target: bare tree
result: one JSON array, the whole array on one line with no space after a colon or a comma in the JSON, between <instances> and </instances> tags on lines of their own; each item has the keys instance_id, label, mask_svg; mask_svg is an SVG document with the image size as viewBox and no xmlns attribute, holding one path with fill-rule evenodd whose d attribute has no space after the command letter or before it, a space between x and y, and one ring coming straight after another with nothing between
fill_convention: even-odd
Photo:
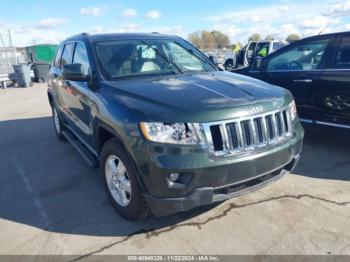
<instances>
[{"instance_id":1,"label":"bare tree","mask_svg":"<svg viewBox=\"0 0 350 262\"><path fill-rule=\"evenodd\" d=\"M249 38L248 41L261 41L261 36L257 33L252 34Z\"/></svg>"},{"instance_id":2,"label":"bare tree","mask_svg":"<svg viewBox=\"0 0 350 262\"><path fill-rule=\"evenodd\" d=\"M274 36L272 35L267 35L265 38L266 41L273 41L274 40Z\"/></svg>"},{"instance_id":3,"label":"bare tree","mask_svg":"<svg viewBox=\"0 0 350 262\"><path fill-rule=\"evenodd\" d=\"M202 43L201 32L199 31L198 31L191 33L188 37L188 39L192 44L198 48L202 48Z\"/></svg>"},{"instance_id":4,"label":"bare tree","mask_svg":"<svg viewBox=\"0 0 350 262\"><path fill-rule=\"evenodd\" d=\"M230 45L230 41L228 36L219 31L212 31L211 33L213 36L216 44L216 48L218 48L220 49L224 47L228 47Z\"/></svg>"},{"instance_id":5,"label":"bare tree","mask_svg":"<svg viewBox=\"0 0 350 262\"><path fill-rule=\"evenodd\" d=\"M228 36L219 31L214 31L208 32L210 31L197 31L193 33L189 34L188 39L191 43L198 47L202 49L206 49L221 48L226 47L230 45L230 41Z\"/></svg>"}]
</instances>

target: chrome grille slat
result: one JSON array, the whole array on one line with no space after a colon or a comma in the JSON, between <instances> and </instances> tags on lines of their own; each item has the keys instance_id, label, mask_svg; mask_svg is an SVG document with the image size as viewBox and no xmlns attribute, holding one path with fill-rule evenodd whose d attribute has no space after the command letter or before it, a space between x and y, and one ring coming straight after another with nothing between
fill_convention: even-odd
<instances>
[{"instance_id":1,"label":"chrome grille slat","mask_svg":"<svg viewBox=\"0 0 350 262\"><path fill-rule=\"evenodd\" d=\"M278 135L276 119L275 120L275 115L273 114L272 113L271 117L273 129L273 133L274 133L273 139L277 139Z\"/></svg>"},{"instance_id":2,"label":"chrome grille slat","mask_svg":"<svg viewBox=\"0 0 350 262\"><path fill-rule=\"evenodd\" d=\"M228 133L229 145L230 150L234 150L238 148L239 146L238 139L238 135L236 125L235 123L230 123L226 125L227 133Z\"/></svg>"},{"instance_id":3,"label":"chrome grille slat","mask_svg":"<svg viewBox=\"0 0 350 262\"><path fill-rule=\"evenodd\" d=\"M216 156L221 156L236 153L252 151L257 147L261 148L268 145L277 143L287 138L291 133L292 126L289 107L283 109L256 115L225 121L204 124L205 136L212 135L210 131L212 127L216 127L212 129L220 130L221 136L215 135L216 139L220 138L221 141L213 141L214 137L207 137L207 141L211 141L210 147L209 147ZM214 144L222 144L222 150L215 150Z\"/></svg>"},{"instance_id":4,"label":"chrome grille slat","mask_svg":"<svg viewBox=\"0 0 350 262\"><path fill-rule=\"evenodd\" d=\"M260 116L259 118L256 118L252 121L254 121L255 132L257 141L256 139L256 142L257 144L261 144L264 143L265 139L264 131L263 126L263 120Z\"/></svg>"},{"instance_id":5,"label":"chrome grille slat","mask_svg":"<svg viewBox=\"0 0 350 262\"><path fill-rule=\"evenodd\" d=\"M257 144L257 135L254 122L254 119L250 119L249 122L250 122L252 137L252 144L255 145Z\"/></svg>"},{"instance_id":6,"label":"chrome grille slat","mask_svg":"<svg viewBox=\"0 0 350 262\"><path fill-rule=\"evenodd\" d=\"M276 112L278 113L275 113L274 118L275 116L276 125L277 133L278 137L281 137L283 135L282 122L281 124L280 112Z\"/></svg>"},{"instance_id":7,"label":"chrome grille slat","mask_svg":"<svg viewBox=\"0 0 350 262\"><path fill-rule=\"evenodd\" d=\"M244 146L243 138L243 134L241 126L241 123L239 122L238 121L236 127L238 130L237 129L238 133L237 131L238 136L238 140L239 148L243 148Z\"/></svg>"},{"instance_id":8,"label":"chrome grille slat","mask_svg":"<svg viewBox=\"0 0 350 262\"><path fill-rule=\"evenodd\" d=\"M285 134L286 132L285 124L283 118L283 112L279 112L279 117L281 125L282 130L282 134Z\"/></svg>"},{"instance_id":9,"label":"chrome grille slat","mask_svg":"<svg viewBox=\"0 0 350 262\"><path fill-rule=\"evenodd\" d=\"M221 134L223 142L223 146L224 150L229 150L230 147L229 142L228 136L227 132L225 128L225 125L221 124L220 127Z\"/></svg>"},{"instance_id":10,"label":"chrome grille slat","mask_svg":"<svg viewBox=\"0 0 350 262\"><path fill-rule=\"evenodd\" d=\"M261 119L262 126L263 136L264 138L263 139L264 143L267 143L268 139L269 139L268 134L266 123L266 120L264 116Z\"/></svg>"},{"instance_id":11,"label":"chrome grille slat","mask_svg":"<svg viewBox=\"0 0 350 262\"><path fill-rule=\"evenodd\" d=\"M287 111L286 112L286 116L287 120L288 130L290 132L292 127L291 126L291 118L289 110Z\"/></svg>"},{"instance_id":12,"label":"chrome grille slat","mask_svg":"<svg viewBox=\"0 0 350 262\"><path fill-rule=\"evenodd\" d=\"M249 124L249 120L243 120L245 121L241 121L242 132L243 138L243 143L244 147L248 147L251 146L252 141L251 140L252 135L251 134L251 129Z\"/></svg>"},{"instance_id":13,"label":"chrome grille slat","mask_svg":"<svg viewBox=\"0 0 350 262\"><path fill-rule=\"evenodd\" d=\"M268 140L273 140L274 138L274 131L272 119L272 115L267 115L265 118L267 129L268 136Z\"/></svg>"}]
</instances>

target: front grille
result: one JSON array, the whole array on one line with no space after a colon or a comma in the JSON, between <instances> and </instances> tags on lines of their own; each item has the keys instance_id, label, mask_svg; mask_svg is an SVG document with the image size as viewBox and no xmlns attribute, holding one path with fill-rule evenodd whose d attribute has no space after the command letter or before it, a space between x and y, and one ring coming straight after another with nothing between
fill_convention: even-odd
<instances>
[{"instance_id":1,"label":"front grille","mask_svg":"<svg viewBox=\"0 0 350 262\"><path fill-rule=\"evenodd\" d=\"M219 156L234 153L251 151L258 147L261 148L268 145L283 141L291 134L292 127L289 107L283 109L258 115L241 118L236 120L219 122L206 124L204 127L206 135L212 150L216 156Z\"/></svg>"},{"instance_id":2,"label":"front grille","mask_svg":"<svg viewBox=\"0 0 350 262\"><path fill-rule=\"evenodd\" d=\"M238 183L231 185L214 189L214 194L230 194L238 191L242 191L258 185L275 177L281 174L282 170L283 169L279 169L277 170L269 173L252 179Z\"/></svg>"}]
</instances>

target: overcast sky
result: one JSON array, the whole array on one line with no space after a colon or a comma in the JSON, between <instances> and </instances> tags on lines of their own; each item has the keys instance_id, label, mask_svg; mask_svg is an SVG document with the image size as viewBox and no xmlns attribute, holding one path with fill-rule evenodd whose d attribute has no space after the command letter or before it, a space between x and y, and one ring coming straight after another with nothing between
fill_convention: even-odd
<instances>
[{"instance_id":1,"label":"overcast sky","mask_svg":"<svg viewBox=\"0 0 350 262\"><path fill-rule=\"evenodd\" d=\"M6 44L8 40L7 30L10 29L14 45L21 46L43 43L57 43L68 36L83 32L94 33L117 32L158 32L179 35L186 38L189 33L198 30L218 30L228 34L232 42L238 41L245 43L251 34L257 32L264 36L271 34L277 39L284 40L289 33L296 33L302 36L307 36L317 34L321 31L327 32L350 31L350 0L281 0L277 1L265 0L246 0L242 1L236 0L179 0L175 1L153 0L112 0L102 1L80 0L69 0L51 1L45 0L18 1L0 0L1 9L0 24L0 32Z\"/></svg>"}]
</instances>

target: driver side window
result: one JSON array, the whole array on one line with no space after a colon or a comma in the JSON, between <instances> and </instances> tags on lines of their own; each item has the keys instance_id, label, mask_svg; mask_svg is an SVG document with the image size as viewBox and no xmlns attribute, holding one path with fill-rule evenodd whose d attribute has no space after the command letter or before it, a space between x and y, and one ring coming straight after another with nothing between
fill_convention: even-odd
<instances>
[{"instance_id":1,"label":"driver side window","mask_svg":"<svg viewBox=\"0 0 350 262\"><path fill-rule=\"evenodd\" d=\"M329 42L329 39L324 39L322 40L315 40L307 42L303 42L296 45L291 49L272 58L268 63L267 67L267 71L278 71L280 70L285 71L304 70L302 71L318 69L320 61L321 61L325 51Z\"/></svg>"}]
</instances>

